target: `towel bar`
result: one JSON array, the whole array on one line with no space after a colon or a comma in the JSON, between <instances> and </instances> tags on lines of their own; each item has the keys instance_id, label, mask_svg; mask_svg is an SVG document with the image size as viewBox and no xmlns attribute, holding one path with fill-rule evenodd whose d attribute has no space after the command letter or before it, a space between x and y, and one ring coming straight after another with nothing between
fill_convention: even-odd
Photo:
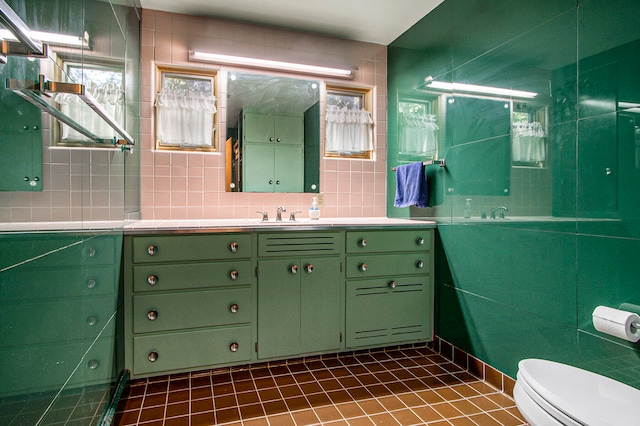
<instances>
[{"instance_id":1,"label":"towel bar","mask_svg":"<svg viewBox=\"0 0 640 426\"><path fill-rule=\"evenodd\" d=\"M430 165L438 165L441 167L446 167L446 161L445 159L442 159L438 160L431 160L423 162L423 166ZM391 169L392 171L396 171L396 167L392 167Z\"/></svg>"}]
</instances>

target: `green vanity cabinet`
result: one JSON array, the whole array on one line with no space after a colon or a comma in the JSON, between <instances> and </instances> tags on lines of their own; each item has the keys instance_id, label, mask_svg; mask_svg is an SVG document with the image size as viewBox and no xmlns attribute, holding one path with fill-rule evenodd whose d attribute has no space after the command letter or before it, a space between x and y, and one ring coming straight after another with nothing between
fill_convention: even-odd
<instances>
[{"instance_id":1,"label":"green vanity cabinet","mask_svg":"<svg viewBox=\"0 0 640 426\"><path fill-rule=\"evenodd\" d=\"M323 226L313 227L281 226L261 228L256 222L255 228L245 231L140 233L125 235L124 308L124 363L134 379L158 375L394 345L430 341L433 331L433 228L418 226Z\"/></svg>"},{"instance_id":2,"label":"green vanity cabinet","mask_svg":"<svg viewBox=\"0 0 640 426\"><path fill-rule=\"evenodd\" d=\"M341 278L340 242L341 234L337 232L286 232L282 233L261 233L258 238L259 255L258 264L258 358L265 359L340 350L341 343L343 282Z\"/></svg>"},{"instance_id":3,"label":"green vanity cabinet","mask_svg":"<svg viewBox=\"0 0 640 426\"><path fill-rule=\"evenodd\" d=\"M244 111L241 115L242 167L242 185L243 191L252 192L302 192L304 184L304 118L302 114L296 115L278 115L256 112Z\"/></svg>"},{"instance_id":4,"label":"green vanity cabinet","mask_svg":"<svg viewBox=\"0 0 640 426\"><path fill-rule=\"evenodd\" d=\"M129 369L133 378L249 362L252 358L254 343L253 326L255 307L254 287L255 275L252 258L254 250L252 233L196 233L186 234L135 235L125 237L125 284L124 298L125 350L125 368Z\"/></svg>"},{"instance_id":5,"label":"green vanity cabinet","mask_svg":"<svg viewBox=\"0 0 640 426\"><path fill-rule=\"evenodd\" d=\"M431 247L433 246L433 229L411 229L409 230L369 230L347 231L346 239L346 347L353 348L372 346L381 346L399 343L430 340L433 332L433 264Z\"/></svg>"},{"instance_id":6,"label":"green vanity cabinet","mask_svg":"<svg viewBox=\"0 0 640 426\"><path fill-rule=\"evenodd\" d=\"M115 379L116 317L122 234L61 233L9 233L0 235L0 334L0 376L2 380L0 396L4 396L61 389L63 386L74 387L109 383Z\"/></svg>"}]
</instances>

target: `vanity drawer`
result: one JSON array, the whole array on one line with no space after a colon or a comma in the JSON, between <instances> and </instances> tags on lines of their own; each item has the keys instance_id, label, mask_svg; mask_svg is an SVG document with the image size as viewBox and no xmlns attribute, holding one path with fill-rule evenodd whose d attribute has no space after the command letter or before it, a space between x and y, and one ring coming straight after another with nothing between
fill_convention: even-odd
<instances>
[{"instance_id":1,"label":"vanity drawer","mask_svg":"<svg viewBox=\"0 0 640 426\"><path fill-rule=\"evenodd\" d=\"M87 267L97 265L110 265L119 263L119 255L122 244L122 237L118 235L98 235L80 234L76 235L66 234L55 235L39 234L27 235L21 234L17 236L0 236L0 251L3 255L0 261L0 269L25 263L31 269L67 266L80 267Z\"/></svg>"},{"instance_id":2,"label":"vanity drawer","mask_svg":"<svg viewBox=\"0 0 640 426\"><path fill-rule=\"evenodd\" d=\"M133 292L144 292L217 287L235 285L251 285L252 273L252 263L249 259L245 261L232 261L197 263L163 264L141 264L133 267Z\"/></svg>"},{"instance_id":3,"label":"vanity drawer","mask_svg":"<svg viewBox=\"0 0 640 426\"><path fill-rule=\"evenodd\" d=\"M361 278L381 276L396 276L421 274L426 275L430 274L431 270L431 256L429 252L416 253L378 254L369 254L360 256L354 255L350 255L346 257L346 274L347 278Z\"/></svg>"},{"instance_id":4,"label":"vanity drawer","mask_svg":"<svg viewBox=\"0 0 640 426\"><path fill-rule=\"evenodd\" d=\"M133 336L133 366L135 375L141 375L189 369L195 369L220 364L245 362L250 360L252 348L250 326L219 329L206 329L190 331L137 336Z\"/></svg>"},{"instance_id":5,"label":"vanity drawer","mask_svg":"<svg viewBox=\"0 0 640 426\"><path fill-rule=\"evenodd\" d=\"M42 345L31 345L0 349L0 377L2 377L2 386L0 386L0 396L32 394L36 392L84 387L94 384L112 384L116 376L116 344L112 336L95 340L73 341Z\"/></svg>"},{"instance_id":6,"label":"vanity drawer","mask_svg":"<svg viewBox=\"0 0 640 426\"><path fill-rule=\"evenodd\" d=\"M40 302L0 304L0 335L0 348L8 345L16 347L29 344L36 344L55 343L83 339L92 339L102 332L102 336L113 336L115 332L115 320L112 316L116 310L116 296L100 296L89 298L52 299Z\"/></svg>"},{"instance_id":7,"label":"vanity drawer","mask_svg":"<svg viewBox=\"0 0 640 426\"><path fill-rule=\"evenodd\" d=\"M429 229L404 229L400 230L376 230L348 231L346 234L346 253L391 252L413 252L430 250L432 238L433 230Z\"/></svg>"},{"instance_id":8,"label":"vanity drawer","mask_svg":"<svg viewBox=\"0 0 640 426\"><path fill-rule=\"evenodd\" d=\"M174 261L191 261L217 259L215 260L250 258L252 253L251 234L199 234L195 235L166 235L138 236L133 238L133 263L144 263Z\"/></svg>"},{"instance_id":9,"label":"vanity drawer","mask_svg":"<svg viewBox=\"0 0 640 426\"><path fill-rule=\"evenodd\" d=\"M118 280L116 276L117 268L113 266L99 266L87 268L76 267L48 268L46 270L29 268L29 263L19 267L10 269L0 274L0 300L5 301L25 300L29 301L56 298L79 297L89 297L93 296L115 294L117 287Z\"/></svg>"},{"instance_id":10,"label":"vanity drawer","mask_svg":"<svg viewBox=\"0 0 640 426\"><path fill-rule=\"evenodd\" d=\"M251 288L239 289L213 290L204 291L139 295L133 296L133 333L142 333L194 328L198 328L245 323L249 323L251 319Z\"/></svg>"}]
</instances>

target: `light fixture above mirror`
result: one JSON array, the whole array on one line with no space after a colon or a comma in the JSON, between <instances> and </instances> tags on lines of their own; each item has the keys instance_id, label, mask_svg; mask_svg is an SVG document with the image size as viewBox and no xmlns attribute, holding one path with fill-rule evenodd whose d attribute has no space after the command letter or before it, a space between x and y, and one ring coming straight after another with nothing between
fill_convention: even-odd
<instances>
[{"instance_id":1,"label":"light fixture above mirror","mask_svg":"<svg viewBox=\"0 0 640 426\"><path fill-rule=\"evenodd\" d=\"M488 86L476 85L461 83L451 83L434 80L430 75L424 79L426 88L430 88L448 91L461 92L466 92L491 95L499 95L520 98L533 98L537 96L538 93L519 90L510 89Z\"/></svg>"},{"instance_id":2,"label":"light fixture above mirror","mask_svg":"<svg viewBox=\"0 0 640 426\"><path fill-rule=\"evenodd\" d=\"M284 71L304 74L334 77L349 79L353 78L353 70L295 63L254 58L193 51L189 51L190 61L206 62L249 67L253 68L273 70Z\"/></svg>"}]
</instances>

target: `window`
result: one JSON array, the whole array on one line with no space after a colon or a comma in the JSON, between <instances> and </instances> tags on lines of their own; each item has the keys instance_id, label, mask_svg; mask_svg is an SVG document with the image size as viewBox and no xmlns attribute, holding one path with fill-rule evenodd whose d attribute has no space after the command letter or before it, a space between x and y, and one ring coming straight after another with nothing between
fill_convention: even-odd
<instances>
[{"instance_id":1,"label":"window","mask_svg":"<svg viewBox=\"0 0 640 426\"><path fill-rule=\"evenodd\" d=\"M69 82L83 84L86 90L107 112L113 118L120 124L124 125L124 108L123 69L119 67L84 63L64 62L64 69L66 73L66 77ZM59 104L60 111L97 136L106 139L111 139L116 135L115 131L82 100L78 95L60 93L55 96L55 101ZM92 145L110 148L113 145L97 144L79 132L59 121L59 145Z\"/></svg>"},{"instance_id":2,"label":"window","mask_svg":"<svg viewBox=\"0 0 640 426\"><path fill-rule=\"evenodd\" d=\"M432 101L425 99L403 98L398 102L399 151L399 156L405 161L419 161L427 159L433 159L437 157L438 135L439 128L437 124L437 115Z\"/></svg>"},{"instance_id":3,"label":"window","mask_svg":"<svg viewBox=\"0 0 640 426\"><path fill-rule=\"evenodd\" d=\"M326 93L325 128L325 155L329 157L372 158L373 146L373 131L374 123L371 112L372 106L372 90L328 85Z\"/></svg>"},{"instance_id":4,"label":"window","mask_svg":"<svg viewBox=\"0 0 640 426\"><path fill-rule=\"evenodd\" d=\"M177 149L211 151L216 150L216 72L201 72L185 69L178 69L158 67L158 92L155 103L156 111L156 149Z\"/></svg>"}]
</instances>

